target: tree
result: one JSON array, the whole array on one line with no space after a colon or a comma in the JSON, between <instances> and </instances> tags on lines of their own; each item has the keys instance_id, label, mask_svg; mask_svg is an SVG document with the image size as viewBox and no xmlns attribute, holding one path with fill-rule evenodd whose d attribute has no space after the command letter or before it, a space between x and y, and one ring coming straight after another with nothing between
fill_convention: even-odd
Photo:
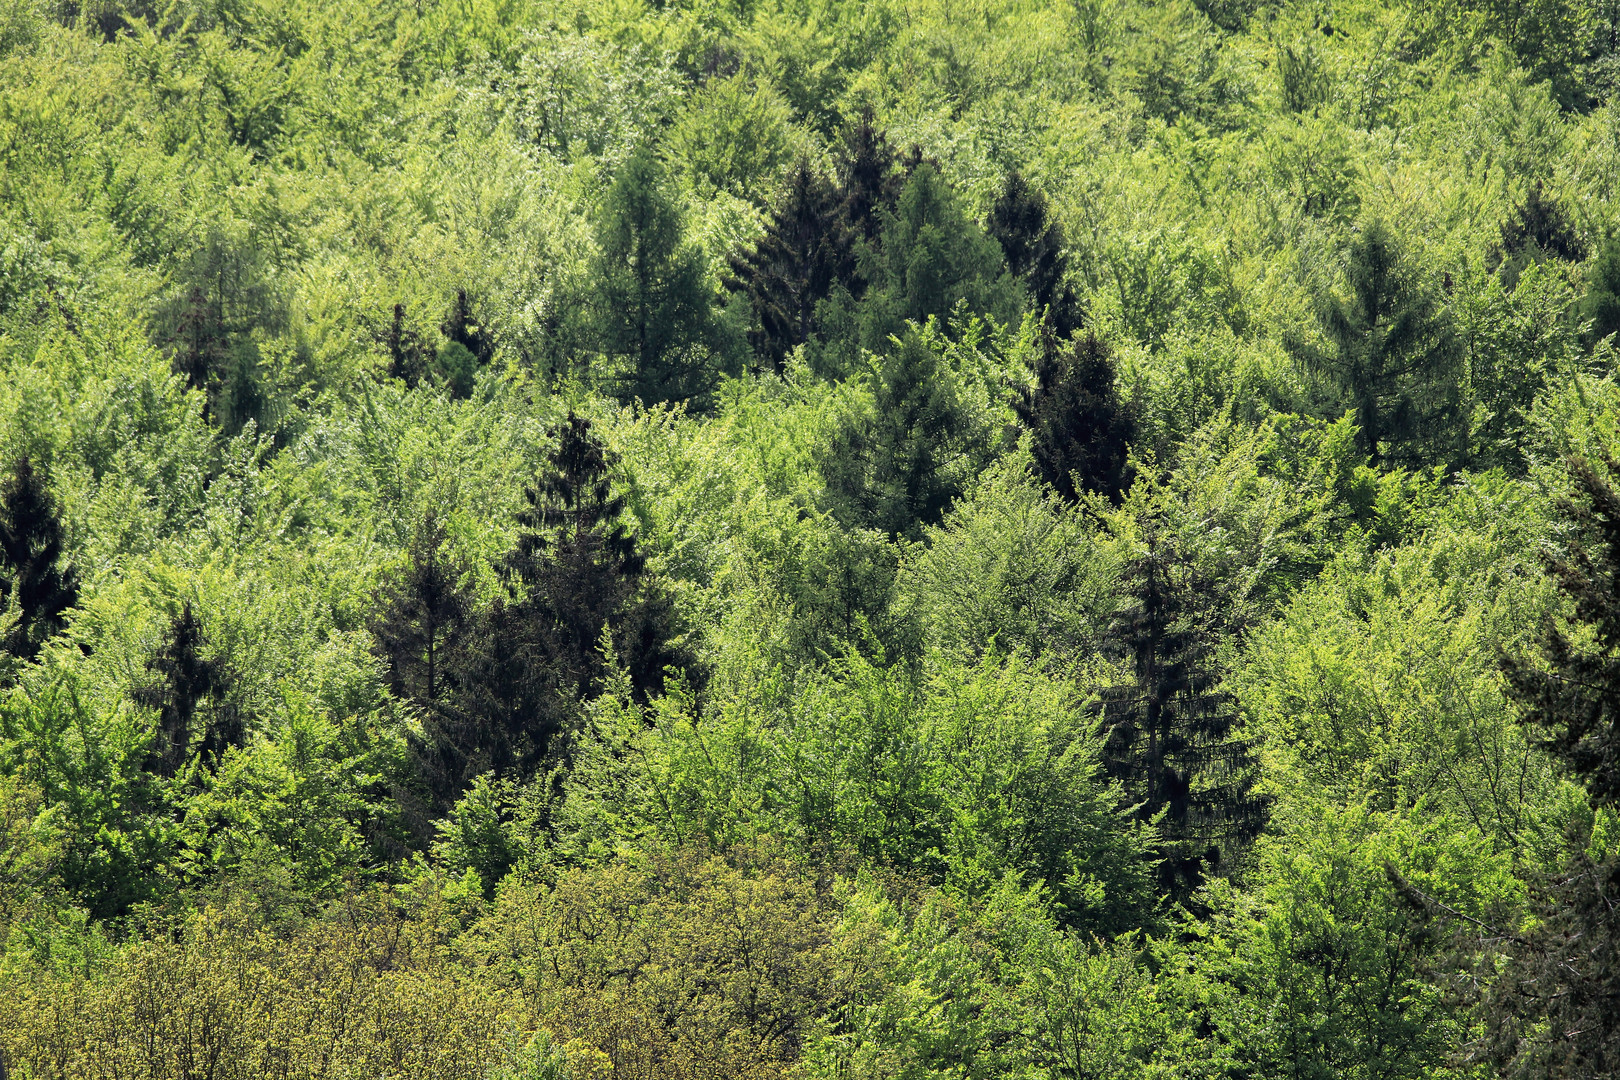
<instances>
[{"instance_id":1,"label":"tree","mask_svg":"<svg viewBox=\"0 0 1620 1080\"><path fill-rule=\"evenodd\" d=\"M788 353L796 346L806 342L816 327L816 308L837 284L849 285L853 271L852 234L841 213L836 190L802 158L789 178L787 195L773 213L763 238L751 249L731 260L732 275L727 287L746 295L759 328L753 336L754 349L779 372Z\"/></svg>"},{"instance_id":2,"label":"tree","mask_svg":"<svg viewBox=\"0 0 1620 1080\"><path fill-rule=\"evenodd\" d=\"M203 736L195 751L211 767L229 747L242 745L244 733L241 716L225 702L232 679L225 661L219 657L205 655L205 640L201 624L188 600L172 619L164 642L147 661L146 669L157 677L155 682L138 688L133 695L136 702L159 713L155 740L142 766L146 771L172 778L185 764L191 753L199 708L209 701L217 706L203 728Z\"/></svg>"},{"instance_id":3,"label":"tree","mask_svg":"<svg viewBox=\"0 0 1620 1080\"><path fill-rule=\"evenodd\" d=\"M607 193L596 226L598 250L593 276L597 339L600 352L629 366L615 377L616 391L622 400L639 399L648 404L699 398L709 390L713 379L712 362L706 344L711 325L710 298L700 251L686 242L680 211L665 187L662 171L650 153L642 150L626 161Z\"/></svg>"},{"instance_id":4,"label":"tree","mask_svg":"<svg viewBox=\"0 0 1620 1080\"><path fill-rule=\"evenodd\" d=\"M1591 841L1589 823L1585 833L1572 836L1574 853L1563 870L1542 886L1537 923L1527 934L1507 936L1508 965L1488 999L1492 1052L1507 1075L1550 1077L1613 1076L1620 1070L1620 853L1594 858L1586 852ZM1620 465L1607 458L1600 469L1579 458L1569 464L1576 495L1559 503L1560 512L1575 527L1577 542L1565 554L1546 558L1546 569L1573 608L1568 621L1545 628L1539 663L1526 658L1506 658L1503 673L1529 724L1541 733L1543 746L1584 788L1594 810L1620 806L1620 494L1615 491Z\"/></svg>"},{"instance_id":5,"label":"tree","mask_svg":"<svg viewBox=\"0 0 1620 1080\"><path fill-rule=\"evenodd\" d=\"M1038 314L1050 324L1053 334L1060 340L1066 340L1081 326L1082 318L1079 301L1066 279L1068 264L1064 251L1065 239L1061 225L1051 219L1046 195L1028 183L1021 173L1014 171L1008 174L986 222L987 233L1000 245L1010 272L1025 283Z\"/></svg>"},{"instance_id":6,"label":"tree","mask_svg":"<svg viewBox=\"0 0 1620 1080\"><path fill-rule=\"evenodd\" d=\"M1136 428L1130 408L1118 396L1113 358L1109 348L1092 333L1066 342L1057 335L1054 324L1046 323L1033 364L1034 384L1018 392L1012 406L1032 437L1032 450L1038 477L1070 503L1078 502L1080 491L1096 492L1117 501L1127 484L1127 453Z\"/></svg>"},{"instance_id":7,"label":"tree","mask_svg":"<svg viewBox=\"0 0 1620 1080\"><path fill-rule=\"evenodd\" d=\"M78 599L77 572L63 558L63 532L44 471L36 469L28 456L16 458L10 474L0 485L0 600L14 608L18 620L3 638L3 648L11 655L25 661L36 656L45 639L65 628L64 614Z\"/></svg>"},{"instance_id":8,"label":"tree","mask_svg":"<svg viewBox=\"0 0 1620 1080\"><path fill-rule=\"evenodd\" d=\"M626 500L611 490L616 458L591 432L591 422L572 413L553 433L558 441L549 466L525 492L527 506L517 517L522 532L500 567L507 590L480 619L478 668L466 705L479 728L478 752L470 775L490 769L503 776L528 777L547 759L565 760L582 701L601 692L611 663L623 665L635 695L642 701L662 686L665 668L687 660L675 643L674 606L645 577L645 560L622 519ZM604 639L611 644L615 657L603 656Z\"/></svg>"},{"instance_id":9,"label":"tree","mask_svg":"<svg viewBox=\"0 0 1620 1080\"><path fill-rule=\"evenodd\" d=\"M406 325L406 313L404 305L396 303L393 308L392 320L385 341L390 357L389 377L401 379L409 388L415 388L432 367L432 351L417 332Z\"/></svg>"},{"instance_id":10,"label":"tree","mask_svg":"<svg viewBox=\"0 0 1620 1080\"><path fill-rule=\"evenodd\" d=\"M1128 598L1110 630L1114 647L1128 658L1134 680L1105 693L1102 709L1105 769L1121 784L1138 820L1157 823L1160 886L1175 900L1187 901L1208 871L1218 869L1234 850L1256 838L1263 824L1265 802L1250 791L1256 768L1247 742L1235 735L1236 707L1214 670L1212 637L1205 621L1199 579L1173 539L1149 520L1139 554L1125 566L1122 584Z\"/></svg>"},{"instance_id":11,"label":"tree","mask_svg":"<svg viewBox=\"0 0 1620 1080\"><path fill-rule=\"evenodd\" d=\"M422 711L422 736L412 741L413 756L432 796L442 806L448 804L466 783L465 762L477 754L479 740L462 701L471 658L468 651L475 613L473 592L466 565L445 552L446 530L435 513L427 512L408 548L408 559L399 576L379 591L377 609L370 626L378 655L386 661L390 689L397 697L415 703Z\"/></svg>"},{"instance_id":12,"label":"tree","mask_svg":"<svg viewBox=\"0 0 1620 1080\"><path fill-rule=\"evenodd\" d=\"M1595 347L1599 342L1620 330L1620 238L1609 241L1587 269L1588 291L1579 308L1578 317L1584 323L1591 323L1586 335L1589 345Z\"/></svg>"},{"instance_id":13,"label":"tree","mask_svg":"<svg viewBox=\"0 0 1620 1080\"><path fill-rule=\"evenodd\" d=\"M1372 459L1427 464L1433 455L1451 450L1465 432L1457 373L1459 351L1448 314L1431 292L1414 281L1403 265L1400 247L1385 225L1375 219L1350 247L1347 271L1349 298L1329 294L1321 299L1318 315L1333 352L1324 354L1306 350L1308 362L1328 373L1353 402L1363 451Z\"/></svg>"},{"instance_id":14,"label":"tree","mask_svg":"<svg viewBox=\"0 0 1620 1080\"><path fill-rule=\"evenodd\" d=\"M878 210L882 226L877 243L864 245L858 254L860 273L868 285L855 311L862 345L874 351L885 348L891 335L900 334L906 321L924 324L930 317L947 321L961 302L974 314L991 314L1005 322L1016 322L1026 303L1021 285L1008 273L1000 249L965 212L958 197L934 164L925 160L914 164L892 210Z\"/></svg>"},{"instance_id":15,"label":"tree","mask_svg":"<svg viewBox=\"0 0 1620 1080\"><path fill-rule=\"evenodd\" d=\"M1517 205L1509 219L1500 228L1500 247L1491 252L1492 262L1499 262L1504 285L1510 290L1514 288L1527 265L1553 259L1577 263L1585 257L1585 246L1573 229L1561 204L1546 195L1539 179L1531 188L1524 203Z\"/></svg>"},{"instance_id":16,"label":"tree","mask_svg":"<svg viewBox=\"0 0 1620 1080\"><path fill-rule=\"evenodd\" d=\"M882 228L881 211L893 207L906 178L897 171L897 159L883 132L874 126L869 109L846 134L837 163L841 215L846 226L865 241L875 241Z\"/></svg>"},{"instance_id":17,"label":"tree","mask_svg":"<svg viewBox=\"0 0 1620 1080\"><path fill-rule=\"evenodd\" d=\"M924 326L910 325L896 345L879 361L873 376L871 409L846 415L820 462L827 506L846 527L872 527L893 536L916 538L924 525L936 524L980 465L980 432L949 367L941 361L945 342L932 321Z\"/></svg>"}]
</instances>

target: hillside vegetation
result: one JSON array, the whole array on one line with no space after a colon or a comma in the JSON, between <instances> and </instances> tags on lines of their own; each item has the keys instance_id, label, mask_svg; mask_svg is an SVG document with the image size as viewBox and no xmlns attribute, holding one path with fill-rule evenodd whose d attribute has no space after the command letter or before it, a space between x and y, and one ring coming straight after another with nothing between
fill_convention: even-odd
<instances>
[{"instance_id":1,"label":"hillside vegetation","mask_svg":"<svg viewBox=\"0 0 1620 1080\"><path fill-rule=\"evenodd\" d=\"M1620 1077L1620 337L1620 4L1613 0L152 0L8 0L0 26L0 1078L476 1078L480 1080L1059 1080Z\"/></svg>"}]
</instances>

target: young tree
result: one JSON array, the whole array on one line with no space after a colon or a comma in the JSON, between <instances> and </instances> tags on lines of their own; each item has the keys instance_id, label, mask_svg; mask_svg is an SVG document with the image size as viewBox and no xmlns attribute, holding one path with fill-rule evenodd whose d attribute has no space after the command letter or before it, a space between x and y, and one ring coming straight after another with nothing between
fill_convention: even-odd
<instances>
[{"instance_id":1,"label":"young tree","mask_svg":"<svg viewBox=\"0 0 1620 1080\"><path fill-rule=\"evenodd\" d=\"M700 397L710 389L714 375L707 343L711 321L711 301L700 252L686 241L680 210L665 187L662 171L650 153L641 150L624 163L607 194L597 222L596 235L599 250L593 276L597 342L602 353L628 365L615 384L622 400L639 399L649 404Z\"/></svg>"},{"instance_id":2,"label":"young tree","mask_svg":"<svg viewBox=\"0 0 1620 1080\"><path fill-rule=\"evenodd\" d=\"M1098 493L1118 501L1127 483L1127 453L1136 429L1131 411L1118 395L1114 362L1109 348L1092 333L1066 341L1058 336L1052 323L1046 323L1033 364L1034 384L1017 393L1012 406L1031 436L1037 476L1071 503L1078 502L1080 490Z\"/></svg>"},{"instance_id":3,"label":"young tree","mask_svg":"<svg viewBox=\"0 0 1620 1080\"><path fill-rule=\"evenodd\" d=\"M1503 1075L1566 1078L1614 1075L1620 1068L1620 854L1594 859L1587 854L1590 835L1572 836L1574 853L1563 871L1544 884L1534 929L1507 939L1508 964L1488 998L1490 1044ZM1525 657L1503 662L1508 683L1529 724L1542 733L1542 744L1585 789L1594 809L1620 806L1620 492L1615 491L1620 465L1609 459L1599 468L1579 458L1570 463L1577 497L1563 501L1559 509L1577 529L1578 542L1565 555L1547 559L1547 570L1573 607L1570 621L1546 628L1539 664Z\"/></svg>"},{"instance_id":4,"label":"young tree","mask_svg":"<svg viewBox=\"0 0 1620 1080\"><path fill-rule=\"evenodd\" d=\"M1421 465L1457 447L1465 428L1458 379L1459 350L1448 313L1433 294L1414 280L1404 265L1397 241L1384 224L1376 219L1350 247L1347 273L1350 297L1323 296L1318 315L1333 348L1329 354L1307 353L1308 361L1329 374L1353 402L1363 451L1375 461L1387 459Z\"/></svg>"},{"instance_id":5,"label":"young tree","mask_svg":"<svg viewBox=\"0 0 1620 1080\"><path fill-rule=\"evenodd\" d=\"M883 131L875 127L871 113L867 111L846 134L837 162L840 213L847 228L861 239L874 242L883 228L881 212L894 206L906 178L899 170L896 156Z\"/></svg>"},{"instance_id":6,"label":"young tree","mask_svg":"<svg viewBox=\"0 0 1620 1080\"><path fill-rule=\"evenodd\" d=\"M816 309L836 284L850 285L853 272L852 232L841 215L837 191L802 158L790 176L786 197L773 213L765 234L755 247L731 260L732 277L727 286L746 295L759 328L752 336L755 350L779 372L789 351L807 340L816 327Z\"/></svg>"},{"instance_id":7,"label":"young tree","mask_svg":"<svg viewBox=\"0 0 1620 1080\"><path fill-rule=\"evenodd\" d=\"M874 376L872 409L847 416L834 435L820 465L827 505L846 527L871 527L895 536L916 537L924 525L936 524L981 463L983 434L962 397L955 377L940 355L946 343L933 324L907 327L903 339L883 357Z\"/></svg>"},{"instance_id":8,"label":"young tree","mask_svg":"<svg viewBox=\"0 0 1620 1080\"><path fill-rule=\"evenodd\" d=\"M1175 542L1148 521L1142 551L1126 567L1122 582L1128 598L1110 630L1116 647L1129 658L1134 680L1105 694L1101 718L1107 735L1102 758L1109 774L1120 781L1139 821L1157 822L1160 887L1176 900L1186 901L1210 870L1216 870L1233 851L1260 835L1266 803L1250 791L1256 768L1248 744L1235 733L1236 707L1214 670L1212 636L1202 617L1200 587L1189 561L1178 551Z\"/></svg>"},{"instance_id":9,"label":"young tree","mask_svg":"<svg viewBox=\"0 0 1620 1080\"><path fill-rule=\"evenodd\" d=\"M1045 194L1031 186L1021 173L1014 171L1008 174L986 222L987 233L1000 245L1010 272L1025 283L1038 314L1049 323L1052 333L1060 340L1066 340L1081 326L1082 318L1079 301L1066 279L1068 258L1064 252L1065 238L1061 226L1051 218Z\"/></svg>"},{"instance_id":10,"label":"young tree","mask_svg":"<svg viewBox=\"0 0 1620 1080\"><path fill-rule=\"evenodd\" d=\"M204 656L205 639L201 623L188 600L172 619L164 642L147 661L147 670L157 677L153 683L137 688L133 695L137 704L156 710L159 715L155 740L142 765L146 771L173 778L191 755L199 709L207 702L216 706L203 727L203 737L195 750L209 766L213 766L228 747L243 745L244 732L241 717L225 700L232 679L222 658Z\"/></svg>"},{"instance_id":11,"label":"young tree","mask_svg":"<svg viewBox=\"0 0 1620 1080\"><path fill-rule=\"evenodd\" d=\"M34 658L45 640L65 627L64 613L78 601L77 572L63 560L63 535L54 500L48 489L47 476L25 455L14 460L10 474L0 484L0 600L15 608L17 620L2 642L6 653L25 661Z\"/></svg>"}]
</instances>

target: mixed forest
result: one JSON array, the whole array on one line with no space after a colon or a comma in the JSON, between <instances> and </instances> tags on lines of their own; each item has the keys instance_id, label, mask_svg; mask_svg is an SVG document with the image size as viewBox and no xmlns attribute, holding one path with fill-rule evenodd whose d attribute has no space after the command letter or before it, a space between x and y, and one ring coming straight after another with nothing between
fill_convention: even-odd
<instances>
[{"instance_id":1,"label":"mixed forest","mask_svg":"<svg viewBox=\"0 0 1620 1080\"><path fill-rule=\"evenodd\" d=\"M0 13L0 1078L470 1078L474 1080L1379 1080L1620 1077L1620 0L5 0Z\"/></svg>"}]
</instances>

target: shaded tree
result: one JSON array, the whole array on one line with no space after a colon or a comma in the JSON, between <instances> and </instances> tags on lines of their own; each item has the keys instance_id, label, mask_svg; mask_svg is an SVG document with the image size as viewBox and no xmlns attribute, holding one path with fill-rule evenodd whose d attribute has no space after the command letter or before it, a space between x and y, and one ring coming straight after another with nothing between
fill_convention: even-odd
<instances>
[{"instance_id":1,"label":"shaded tree","mask_svg":"<svg viewBox=\"0 0 1620 1080\"><path fill-rule=\"evenodd\" d=\"M401 572L380 590L370 627L378 654L386 663L389 688L397 697L414 703L421 711L422 737L412 739L412 749L419 771L436 801L446 806L466 782L465 763L477 754L480 739L463 703L471 659L467 649L475 615L473 591L466 564L446 552L446 530L436 514L430 511L415 531Z\"/></svg>"},{"instance_id":2,"label":"shaded tree","mask_svg":"<svg viewBox=\"0 0 1620 1080\"><path fill-rule=\"evenodd\" d=\"M29 457L22 456L14 460L10 474L0 484L0 601L15 610L16 622L4 636L4 651L24 661L35 657L45 640L65 627L64 613L78 601L78 580L75 568L63 559L63 532L45 472L35 467Z\"/></svg>"},{"instance_id":3,"label":"shaded tree","mask_svg":"<svg viewBox=\"0 0 1620 1080\"><path fill-rule=\"evenodd\" d=\"M553 432L558 441L547 467L525 491L527 505L519 514L520 536L500 567L507 592L479 619L477 672L465 702L479 729L479 748L470 773L493 769L498 775L530 776L544 760L565 760L582 701L601 692L610 661L603 653L604 634L630 678L633 692L642 700L662 686L665 668L687 661L675 640L675 614L670 600L645 577L645 561L622 517L626 501L611 489L616 457L591 433L590 421L572 414Z\"/></svg>"},{"instance_id":4,"label":"shaded tree","mask_svg":"<svg viewBox=\"0 0 1620 1080\"><path fill-rule=\"evenodd\" d=\"M871 408L847 415L834 434L820 462L826 504L845 527L870 527L895 536L916 537L923 526L937 523L977 470L982 454L982 430L963 399L954 375L941 358L944 342L932 324L907 327L904 336L879 362L873 377Z\"/></svg>"},{"instance_id":5,"label":"shaded tree","mask_svg":"<svg viewBox=\"0 0 1620 1080\"><path fill-rule=\"evenodd\" d=\"M1106 772L1120 783L1137 820L1157 823L1159 884L1172 899L1186 902L1208 873L1218 870L1234 851L1260 835L1266 803L1250 791L1257 769L1248 743L1238 735L1236 702L1221 688L1213 656L1213 636L1204 614L1208 604L1194 570L1172 538L1148 521L1141 552L1127 564L1121 578L1126 600L1110 628L1111 646L1129 660L1133 681L1107 691L1102 704L1102 723L1106 737L1102 757Z\"/></svg>"},{"instance_id":6,"label":"shaded tree","mask_svg":"<svg viewBox=\"0 0 1620 1080\"><path fill-rule=\"evenodd\" d=\"M1068 267L1063 229L1051 216L1046 196L1028 183L1021 173L1014 171L1007 175L986 221L987 232L1000 245L1009 271L1024 282L1038 314L1048 321L1057 339L1065 340L1083 324L1079 301L1066 279Z\"/></svg>"},{"instance_id":7,"label":"shaded tree","mask_svg":"<svg viewBox=\"0 0 1620 1080\"><path fill-rule=\"evenodd\" d=\"M1132 413L1117 393L1115 364L1108 346L1091 333L1065 341L1056 334L1054 324L1047 322L1033 360L1034 383L1014 396L1013 408L1032 436L1031 448L1038 477L1071 503L1078 502L1080 491L1091 491L1118 500L1128 482L1127 454L1136 430Z\"/></svg>"},{"instance_id":8,"label":"shaded tree","mask_svg":"<svg viewBox=\"0 0 1620 1080\"><path fill-rule=\"evenodd\" d=\"M857 123L847 131L837 158L840 212L846 226L860 238L869 241L875 241L883 227L881 211L894 207L906 178L898 169L899 162L883 131L874 126L872 114L868 109Z\"/></svg>"},{"instance_id":9,"label":"shaded tree","mask_svg":"<svg viewBox=\"0 0 1620 1080\"><path fill-rule=\"evenodd\" d=\"M1488 997L1489 1044L1498 1065L1508 1076L1571 1077L1613 1076L1620 1068L1620 856L1589 856L1590 824L1571 835L1573 855L1561 871L1542 883L1533 930L1506 936L1507 964ZM1576 493L1558 506L1575 531L1576 541L1564 554L1546 558L1546 569L1571 606L1568 620L1550 624L1543 633L1539 661L1524 657L1503 660L1509 689L1545 748L1585 790L1594 810L1620 806L1620 494L1614 489L1620 468L1611 458L1598 467L1578 458L1569 463Z\"/></svg>"},{"instance_id":10,"label":"shaded tree","mask_svg":"<svg viewBox=\"0 0 1620 1080\"><path fill-rule=\"evenodd\" d=\"M466 289L458 288L450 311L446 319L441 325L441 332L447 341L458 345L467 350L480 365L488 363L493 357L494 349L486 328L474 316Z\"/></svg>"},{"instance_id":11,"label":"shaded tree","mask_svg":"<svg viewBox=\"0 0 1620 1080\"><path fill-rule=\"evenodd\" d=\"M816 308L838 284L850 285L854 266L852 247L853 235L841 212L836 189L813 169L807 160L801 158L790 176L785 198L773 212L764 235L754 247L731 260L732 275L727 287L746 296L759 329L752 335L754 349L779 372L788 353L796 346L805 343L816 328Z\"/></svg>"},{"instance_id":12,"label":"shaded tree","mask_svg":"<svg viewBox=\"0 0 1620 1080\"><path fill-rule=\"evenodd\" d=\"M1320 301L1318 315L1332 351L1303 350L1309 363L1334 379L1354 405L1361 447L1371 459L1424 464L1458 445L1465 428L1458 378L1459 350L1449 315L1432 292L1414 281L1404 265L1398 242L1382 222L1374 220L1350 247L1347 271L1349 297L1328 294Z\"/></svg>"},{"instance_id":13,"label":"shaded tree","mask_svg":"<svg viewBox=\"0 0 1620 1080\"><path fill-rule=\"evenodd\" d=\"M1490 252L1492 263L1498 267L1506 288L1513 289L1526 266L1551 259L1578 262L1585 257L1585 246L1575 232L1561 204L1546 195L1539 179L1530 189L1524 202L1515 206L1514 211L1500 228L1500 244Z\"/></svg>"},{"instance_id":14,"label":"shaded tree","mask_svg":"<svg viewBox=\"0 0 1620 1080\"><path fill-rule=\"evenodd\" d=\"M415 388L430 370L434 352L415 330L406 324L406 310L403 304L396 303L393 308L392 319L385 340L390 359L389 376L403 381L410 388Z\"/></svg>"},{"instance_id":15,"label":"shaded tree","mask_svg":"<svg viewBox=\"0 0 1620 1080\"><path fill-rule=\"evenodd\" d=\"M139 688L132 694L136 703L159 712L155 740L142 764L145 771L172 778L186 763L192 752L200 709L211 702L215 707L202 726L202 738L194 751L212 768L227 748L243 745L244 733L241 715L226 702L232 680L225 660L206 655L203 628L188 600L171 619L164 641L148 660L145 668L156 677L155 681Z\"/></svg>"},{"instance_id":16,"label":"shaded tree","mask_svg":"<svg viewBox=\"0 0 1620 1080\"><path fill-rule=\"evenodd\" d=\"M649 404L702 397L711 387L715 373L707 343L711 325L710 298L700 252L687 242L679 208L666 188L662 171L650 153L642 150L625 162L607 193L596 225L598 249L593 276L596 338L600 351L627 366L614 380L616 392L622 400L639 399Z\"/></svg>"},{"instance_id":17,"label":"shaded tree","mask_svg":"<svg viewBox=\"0 0 1620 1080\"><path fill-rule=\"evenodd\" d=\"M1611 239L1587 268L1587 292L1579 307L1578 318L1584 323L1590 323L1587 333L1588 344L1593 347L1605 338L1620 331L1620 239Z\"/></svg>"}]
</instances>

